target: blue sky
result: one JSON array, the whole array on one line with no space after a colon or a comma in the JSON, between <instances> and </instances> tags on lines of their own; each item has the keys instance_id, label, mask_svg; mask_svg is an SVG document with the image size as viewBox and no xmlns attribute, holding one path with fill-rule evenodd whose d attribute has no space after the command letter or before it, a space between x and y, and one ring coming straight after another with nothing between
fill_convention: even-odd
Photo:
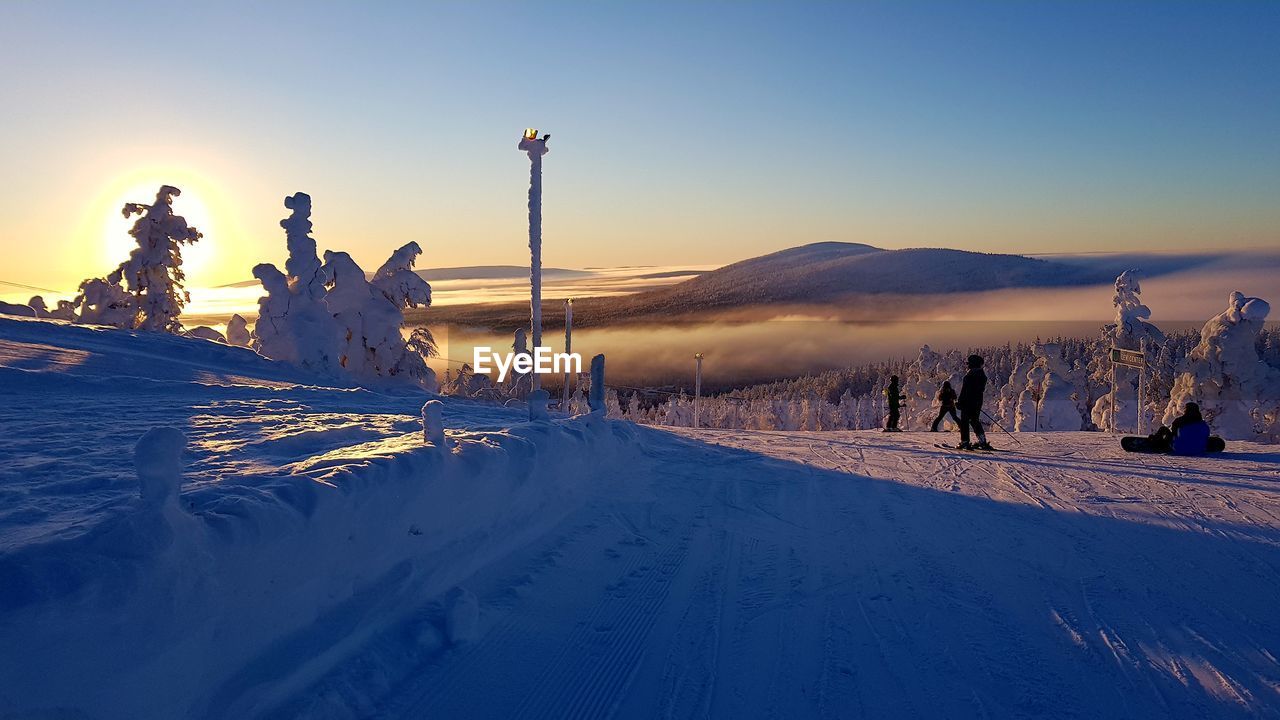
<instances>
[{"instance_id":1,"label":"blue sky","mask_svg":"<svg viewBox=\"0 0 1280 720\"><path fill-rule=\"evenodd\" d=\"M216 229L207 239L216 254L192 279L213 282L247 278L252 263L283 258L282 196L302 189L314 195L317 241L374 266L395 246L417 239L432 266L524 261L525 160L514 147L521 128L532 124L554 135L546 162L546 262L557 265L716 263L820 240L1020 252L1280 246L1280 2L766 3L228 3L203 6L30 2L0 8L0 92L8 101L0 122L0 243L26 281L67 283L98 264L110 194L127 183L186 182ZM48 268L31 246L69 258L62 271Z\"/></svg>"}]
</instances>

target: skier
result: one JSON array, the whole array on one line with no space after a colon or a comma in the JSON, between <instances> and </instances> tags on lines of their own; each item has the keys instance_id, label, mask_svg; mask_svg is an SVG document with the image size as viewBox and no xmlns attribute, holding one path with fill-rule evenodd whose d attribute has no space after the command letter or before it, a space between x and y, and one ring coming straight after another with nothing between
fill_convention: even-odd
<instances>
[{"instance_id":1,"label":"skier","mask_svg":"<svg viewBox=\"0 0 1280 720\"><path fill-rule=\"evenodd\" d=\"M1191 402L1186 404L1184 413L1172 421L1172 427L1161 426L1149 439L1154 449L1160 452L1170 452L1177 455L1199 455L1207 453L1211 428L1203 419L1198 403Z\"/></svg>"},{"instance_id":2,"label":"skier","mask_svg":"<svg viewBox=\"0 0 1280 720\"><path fill-rule=\"evenodd\" d=\"M956 412L956 404L957 396L949 381L945 381L942 385L936 397L940 405L939 412L931 427L931 432L938 432L939 426L941 422L947 414L950 414L953 420L958 426L961 424Z\"/></svg>"},{"instance_id":3,"label":"skier","mask_svg":"<svg viewBox=\"0 0 1280 720\"><path fill-rule=\"evenodd\" d=\"M901 394L899 387L899 377L893 374L890 379L890 383L884 392L887 398L889 414L887 423L884 432L896 432L901 431L898 426L900 415L901 400L907 399L905 395Z\"/></svg>"},{"instance_id":4,"label":"skier","mask_svg":"<svg viewBox=\"0 0 1280 720\"><path fill-rule=\"evenodd\" d=\"M968 371L963 380L957 404L960 414L960 425L961 441L957 449L966 450L976 449L983 450L993 450L986 437L980 419L983 400L987 379L982 367L985 361L977 354L968 357ZM970 444L970 427L976 432L977 444Z\"/></svg>"}]
</instances>

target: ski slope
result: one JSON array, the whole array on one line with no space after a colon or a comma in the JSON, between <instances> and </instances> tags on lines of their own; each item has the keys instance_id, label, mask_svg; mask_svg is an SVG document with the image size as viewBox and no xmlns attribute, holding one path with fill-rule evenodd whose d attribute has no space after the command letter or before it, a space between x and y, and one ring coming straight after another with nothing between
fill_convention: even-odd
<instances>
[{"instance_id":1,"label":"ski slope","mask_svg":"<svg viewBox=\"0 0 1280 720\"><path fill-rule=\"evenodd\" d=\"M0 690L0 717L487 718L1280 717L1280 446L1237 444L1221 457L1187 458L1122 454L1107 435L1084 433L1021 434L1015 452L975 455L934 448L946 435L665 430L587 417L524 424L523 411L448 400L445 411L452 450L423 445L416 415L425 396L392 388L357 388L294 374L242 350L201 341L0 318ZM142 429L157 424L179 426L189 437L180 515L157 519L138 508L130 448Z\"/></svg>"},{"instance_id":2,"label":"ski slope","mask_svg":"<svg viewBox=\"0 0 1280 720\"><path fill-rule=\"evenodd\" d=\"M1280 616L1275 606L1280 577L1280 454L1275 447L1243 447L1227 458L1189 459L1117 454L1106 436L1084 433L1024 436L1020 454L968 455L937 450L931 434L650 431L642 434L647 464L624 471L625 495L600 497L573 514L544 541L471 579L471 587L483 599L485 632L475 646L414 655L413 669L387 681L387 700L361 698L361 684L339 670L323 686L322 699L341 699L373 717L823 717L1274 717L1280 715ZM367 674L398 645L388 637L350 666Z\"/></svg>"}]
</instances>

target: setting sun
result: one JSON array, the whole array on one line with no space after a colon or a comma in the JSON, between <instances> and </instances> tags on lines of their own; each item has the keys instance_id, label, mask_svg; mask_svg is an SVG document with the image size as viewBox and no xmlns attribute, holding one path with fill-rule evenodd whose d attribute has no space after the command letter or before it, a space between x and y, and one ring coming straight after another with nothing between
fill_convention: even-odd
<instances>
[{"instance_id":1,"label":"setting sun","mask_svg":"<svg viewBox=\"0 0 1280 720\"><path fill-rule=\"evenodd\" d=\"M183 265L189 281L197 281L214 266L218 254L220 224L212 208L218 196L211 182L189 171L169 169L144 169L122 176L107 184L106 189L96 198L93 208L85 220L89 226L82 235L84 242L97 246L97 252L85 253L105 271L125 260L136 245L129 231L138 217L125 218L120 209L127 203L152 203L159 188L166 184L178 187L182 194L174 199L174 212L203 234L198 242L182 247Z\"/></svg>"}]
</instances>

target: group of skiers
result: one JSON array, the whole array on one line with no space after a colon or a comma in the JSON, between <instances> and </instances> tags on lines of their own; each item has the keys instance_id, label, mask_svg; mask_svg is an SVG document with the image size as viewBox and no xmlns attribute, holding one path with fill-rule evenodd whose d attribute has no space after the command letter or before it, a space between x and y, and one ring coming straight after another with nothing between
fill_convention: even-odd
<instances>
[{"instance_id":1,"label":"group of skiers","mask_svg":"<svg viewBox=\"0 0 1280 720\"><path fill-rule=\"evenodd\" d=\"M983 367L984 359L976 354L968 357L968 370L963 380L959 395L955 392L949 381L944 382L937 395L940 406L939 412L932 424L931 431L937 432L941 421L949 414L960 428L961 442L956 448L966 450L972 449L987 450L995 449L988 442L981 420L982 406L987 380ZM885 392L888 404L888 419L884 430L890 432L900 431L899 424L902 401L907 397L901 393L898 375L893 375ZM971 430L977 442L971 442Z\"/></svg>"},{"instance_id":2,"label":"group of skiers","mask_svg":"<svg viewBox=\"0 0 1280 720\"><path fill-rule=\"evenodd\" d=\"M957 450L993 450L986 436L981 420L983 399L988 380L983 369L984 359L979 355L969 355L967 363L968 368L958 395L949 381L943 383L936 396L940 409L931 427L930 432L938 432L941 421L949 414L959 428L961 437ZM1197 403L1188 403L1183 415L1173 421L1172 427L1162 427L1146 439L1148 451L1190 455L1201 454L1210 451L1210 427L1204 420ZM885 392L889 414L883 431L898 433L902 402L908 398L900 391L899 376L893 375ZM971 442L971 430L976 441Z\"/></svg>"}]
</instances>

